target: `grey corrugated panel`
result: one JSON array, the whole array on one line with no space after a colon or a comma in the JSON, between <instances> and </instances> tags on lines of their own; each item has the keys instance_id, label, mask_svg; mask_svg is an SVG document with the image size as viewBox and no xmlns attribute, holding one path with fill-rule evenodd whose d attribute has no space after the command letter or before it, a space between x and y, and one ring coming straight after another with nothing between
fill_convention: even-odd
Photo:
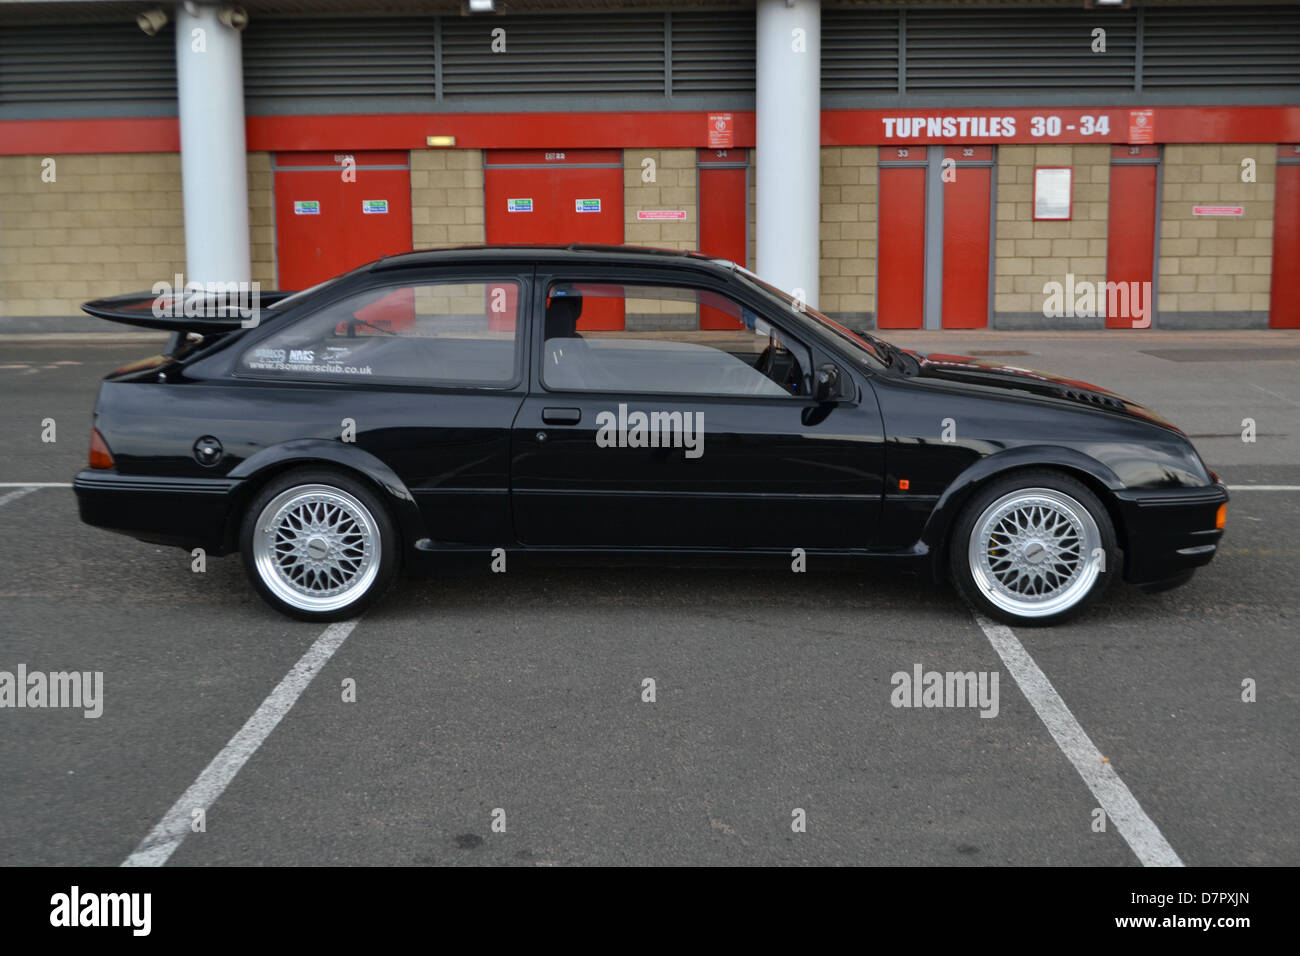
<instances>
[{"instance_id":1,"label":"grey corrugated panel","mask_svg":"<svg viewBox=\"0 0 1300 956\"><path fill-rule=\"evenodd\" d=\"M432 17L377 17L373 18L259 18L251 22L243 37L245 96L251 99L295 96L337 98L368 96L435 95L434 54L434 21Z\"/></svg>"},{"instance_id":2,"label":"grey corrugated panel","mask_svg":"<svg viewBox=\"0 0 1300 956\"><path fill-rule=\"evenodd\" d=\"M514 16L499 18L443 18L442 23L443 95L448 96L512 93L638 92L663 94L664 79L664 14L615 14L603 13ZM505 29L506 52L491 52L493 29Z\"/></svg>"},{"instance_id":3,"label":"grey corrugated panel","mask_svg":"<svg viewBox=\"0 0 1300 956\"><path fill-rule=\"evenodd\" d=\"M899 11L889 9L854 9L828 8L823 11L822 25L821 80L823 91L897 91L899 56Z\"/></svg>"},{"instance_id":4,"label":"grey corrugated panel","mask_svg":"<svg viewBox=\"0 0 1300 956\"><path fill-rule=\"evenodd\" d=\"M756 20L753 10L674 12L672 16L672 94L750 92L755 90Z\"/></svg>"},{"instance_id":5,"label":"grey corrugated panel","mask_svg":"<svg viewBox=\"0 0 1300 956\"><path fill-rule=\"evenodd\" d=\"M1179 9L1147 8L1145 15L1144 57L1144 88L1151 89L1203 86L1300 86L1300 7L1234 6L1208 9L1188 8Z\"/></svg>"},{"instance_id":6,"label":"grey corrugated panel","mask_svg":"<svg viewBox=\"0 0 1300 956\"><path fill-rule=\"evenodd\" d=\"M175 100L176 92L174 38L170 29L155 37L146 37L133 22L55 26L7 25L0 33L0 106L112 100L137 104L165 104Z\"/></svg>"},{"instance_id":7,"label":"grey corrugated panel","mask_svg":"<svg viewBox=\"0 0 1300 956\"><path fill-rule=\"evenodd\" d=\"M1042 9L974 9L952 10L908 8L906 26L906 82L909 93L930 90L1039 90L1085 88L1101 91L1132 89L1135 77L1136 17L1133 11L1086 12L1082 10ZM1106 53L1092 53L1092 31L1099 26L1106 31Z\"/></svg>"}]
</instances>

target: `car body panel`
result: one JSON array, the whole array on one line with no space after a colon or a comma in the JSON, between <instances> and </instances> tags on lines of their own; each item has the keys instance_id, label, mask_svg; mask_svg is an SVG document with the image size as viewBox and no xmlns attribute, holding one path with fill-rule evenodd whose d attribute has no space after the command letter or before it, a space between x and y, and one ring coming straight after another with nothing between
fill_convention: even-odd
<instances>
[{"instance_id":1,"label":"car body panel","mask_svg":"<svg viewBox=\"0 0 1300 956\"><path fill-rule=\"evenodd\" d=\"M268 477L300 464L327 464L361 474L382 490L399 523L407 562L503 548L539 561L783 559L795 548L838 560L881 559L912 563L940 575L948 534L966 502L983 483L1018 470L1051 467L1083 479L1111 510L1125 553L1125 577L1138 582L1164 581L1211 559L1221 534L1214 515L1227 496L1181 432L1141 406L1087 383L957 356L918 356L888 365L831 326L819 325L733 267L700 256L653 250L577 246L476 248L391 256L300 295L283 296L257 328L232 330L116 372L101 387L94 420L117 462L113 470L85 470L74 483L85 521L152 541L229 551L246 502ZM676 283L724 293L807 346L815 369L830 363L842 372L839 399L644 394L547 389L541 380L542 314L549 281L584 278L634 283ZM278 381L239 374L238 357L265 337L354 292L393 283L452 278L509 277L520 284L519 378L507 387L446 388L414 384ZM596 416L622 404L630 411L669 407L705 415L705 453L689 460L681 448L597 448ZM200 464L195 444L206 437L220 441L220 461ZM579 416L576 422L546 421L548 408Z\"/></svg>"}]
</instances>

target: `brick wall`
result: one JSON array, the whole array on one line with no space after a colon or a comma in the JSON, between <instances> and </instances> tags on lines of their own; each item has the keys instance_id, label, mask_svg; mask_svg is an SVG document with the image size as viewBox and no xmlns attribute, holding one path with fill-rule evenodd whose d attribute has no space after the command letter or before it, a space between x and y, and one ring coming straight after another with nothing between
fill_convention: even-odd
<instances>
[{"instance_id":1,"label":"brick wall","mask_svg":"<svg viewBox=\"0 0 1300 956\"><path fill-rule=\"evenodd\" d=\"M412 202L412 248L418 250L485 242L483 153L479 150L413 150L410 155L410 167Z\"/></svg>"},{"instance_id":2,"label":"brick wall","mask_svg":"<svg viewBox=\"0 0 1300 956\"><path fill-rule=\"evenodd\" d=\"M1067 273L1073 273L1075 281L1105 282L1110 145L1039 146L1013 145L999 147L996 156L997 180L993 326L1005 328L1028 327L1103 327L1104 318L1043 318L1045 283L1066 281ZM1033 221L1033 183L1035 166L1073 166L1071 219L1066 221Z\"/></svg>"},{"instance_id":3,"label":"brick wall","mask_svg":"<svg viewBox=\"0 0 1300 956\"><path fill-rule=\"evenodd\" d=\"M750 149L749 154L749 161L750 165L747 195L747 210L748 242L746 267L752 271L756 270L757 258L757 183L756 150Z\"/></svg>"},{"instance_id":4,"label":"brick wall","mask_svg":"<svg viewBox=\"0 0 1300 956\"><path fill-rule=\"evenodd\" d=\"M1276 145L1237 145L1168 145L1164 152L1163 193L1160 205L1158 324L1163 327L1266 327L1271 277ZM1194 205L1220 205L1243 206L1243 217L1199 217L1192 214ZM1256 160L1256 182L1242 183L1243 157Z\"/></svg>"},{"instance_id":5,"label":"brick wall","mask_svg":"<svg viewBox=\"0 0 1300 956\"><path fill-rule=\"evenodd\" d=\"M41 156L0 157L0 278L0 316L77 316L86 299L140 290L186 269L179 154L55 155L55 182L43 182Z\"/></svg>"},{"instance_id":6,"label":"brick wall","mask_svg":"<svg viewBox=\"0 0 1300 956\"><path fill-rule=\"evenodd\" d=\"M873 321L875 305L878 201L877 150L871 147L826 147L821 150L820 300L817 306L819 311L841 318Z\"/></svg>"},{"instance_id":7,"label":"brick wall","mask_svg":"<svg viewBox=\"0 0 1300 956\"><path fill-rule=\"evenodd\" d=\"M274 196L271 166L271 154L266 152L248 153L248 170L250 249L253 281L260 283L261 289L268 290L277 288L277 276Z\"/></svg>"},{"instance_id":8,"label":"brick wall","mask_svg":"<svg viewBox=\"0 0 1300 956\"><path fill-rule=\"evenodd\" d=\"M54 155L54 182L42 181L42 156L0 157L0 180L6 187L0 194L0 317L82 316L79 305L89 299L148 289L186 270L180 154L149 154ZM275 225L269 153L249 153L248 160L252 276L266 291L275 287Z\"/></svg>"},{"instance_id":9,"label":"brick wall","mask_svg":"<svg viewBox=\"0 0 1300 956\"><path fill-rule=\"evenodd\" d=\"M698 183L696 163L697 152L693 149L673 149L639 150L624 150L624 242L631 245L643 245L690 251L698 246ZM687 215L685 220L639 221L636 212L648 209L684 209ZM654 182L644 182L643 162L647 158L654 160Z\"/></svg>"},{"instance_id":10,"label":"brick wall","mask_svg":"<svg viewBox=\"0 0 1300 956\"><path fill-rule=\"evenodd\" d=\"M624 243L631 245L640 245L689 251L698 248L698 202L697 151L693 149L629 149L624 151ZM629 299L626 304L626 324L629 329L695 328L697 311L694 303L652 298L648 299ZM646 209L682 209L687 212L685 220L637 220L637 211ZM647 172L642 165L647 158L654 160L654 181L646 181Z\"/></svg>"}]
</instances>

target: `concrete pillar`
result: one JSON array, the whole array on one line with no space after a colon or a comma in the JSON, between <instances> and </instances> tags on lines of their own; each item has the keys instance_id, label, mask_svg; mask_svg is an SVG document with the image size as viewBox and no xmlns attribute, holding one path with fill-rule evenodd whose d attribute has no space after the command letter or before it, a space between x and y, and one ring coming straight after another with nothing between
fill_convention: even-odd
<instances>
[{"instance_id":1,"label":"concrete pillar","mask_svg":"<svg viewBox=\"0 0 1300 956\"><path fill-rule=\"evenodd\" d=\"M762 278L816 308L818 302L820 265L819 231L820 217L820 0L757 0L757 271Z\"/></svg>"},{"instance_id":2,"label":"concrete pillar","mask_svg":"<svg viewBox=\"0 0 1300 956\"><path fill-rule=\"evenodd\" d=\"M186 282L252 282L251 266L241 40L239 31L219 23L217 6L192 3L175 8L177 75L187 270Z\"/></svg>"}]
</instances>

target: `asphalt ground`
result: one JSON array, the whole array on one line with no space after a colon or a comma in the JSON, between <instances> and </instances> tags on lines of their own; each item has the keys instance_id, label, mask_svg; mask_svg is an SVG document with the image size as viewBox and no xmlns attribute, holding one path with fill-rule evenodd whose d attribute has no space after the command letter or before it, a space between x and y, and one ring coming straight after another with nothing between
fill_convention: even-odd
<instances>
[{"instance_id":1,"label":"asphalt ground","mask_svg":"<svg viewBox=\"0 0 1300 956\"><path fill-rule=\"evenodd\" d=\"M106 371L149 352L158 339L0 338L0 670L103 672L103 716L89 720L78 710L0 708L0 864L94 865L351 864L635 864L1278 865L1300 864L1296 581L1300 563L1300 334L1210 333L1063 333L895 334L898 344L945 352L1026 352L1003 359L1099 383L1150 405L1181 425L1234 490L1224 548L1189 586L1152 597L1122 584L1082 620L1050 629L984 629L947 588L885 570L863 573L658 570L535 570L402 584L350 630L298 623L276 615L251 592L238 558L211 559L199 575L187 555L81 525L67 481L83 465L96 383ZM997 717L969 708L893 708L891 674L922 669L999 674ZM1241 441L1242 418L1256 420L1257 441ZM56 442L41 441L46 418L55 419ZM1246 679L1256 682L1256 702L1241 700ZM655 702L643 701L645 679L655 681ZM205 810L203 832L192 829L193 810ZM1096 831L1097 807L1108 811L1105 832Z\"/></svg>"}]
</instances>

